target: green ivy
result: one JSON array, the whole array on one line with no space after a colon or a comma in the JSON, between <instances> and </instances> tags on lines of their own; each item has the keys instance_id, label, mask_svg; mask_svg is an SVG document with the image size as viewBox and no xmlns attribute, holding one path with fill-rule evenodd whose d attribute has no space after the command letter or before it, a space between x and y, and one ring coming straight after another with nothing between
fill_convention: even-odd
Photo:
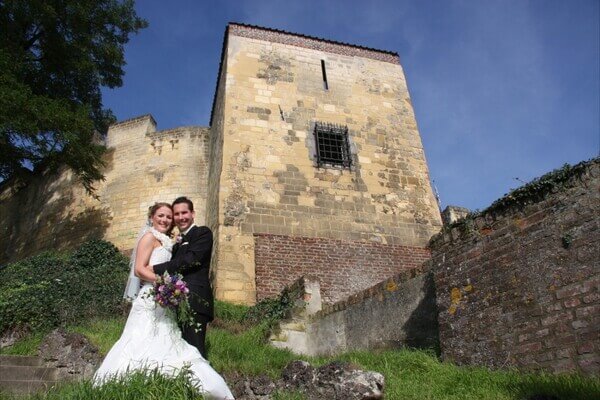
<instances>
[{"instance_id":1,"label":"green ivy","mask_svg":"<svg viewBox=\"0 0 600 400\"><path fill-rule=\"evenodd\" d=\"M128 272L128 261L111 242L94 240L85 243L71 254L61 254L54 252L47 252L6 266L0 273L0 333L13 328L27 328L33 330L53 327L92 317L113 315L121 311L122 303L122 295Z\"/></svg>"},{"instance_id":2,"label":"green ivy","mask_svg":"<svg viewBox=\"0 0 600 400\"><path fill-rule=\"evenodd\" d=\"M549 193L563 190L567 187L573 178L577 178L584 174L590 166L596 163L600 163L600 157L582 162L573 166L565 163L562 168L554 170L544 175L533 180L525 185L511 191L503 197L492 203L483 213L500 213L505 210L515 206L520 207L543 200Z\"/></svg>"},{"instance_id":3,"label":"green ivy","mask_svg":"<svg viewBox=\"0 0 600 400\"><path fill-rule=\"evenodd\" d=\"M246 320L252 323L259 323L265 321L274 322L288 317L293 305L293 294L289 292L288 288L285 288L277 298L268 298L261 301L246 311L245 320Z\"/></svg>"}]
</instances>

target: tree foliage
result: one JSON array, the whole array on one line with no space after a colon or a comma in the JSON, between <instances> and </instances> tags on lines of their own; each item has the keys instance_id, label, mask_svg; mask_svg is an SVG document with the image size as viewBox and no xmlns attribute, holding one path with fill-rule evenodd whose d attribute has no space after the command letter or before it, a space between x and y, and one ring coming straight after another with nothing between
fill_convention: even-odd
<instances>
[{"instance_id":1,"label":"tree foliage","mask_svg":"<svg viewBox=\"0 0 600 400\"><path fill-rule=\"evenodd\" d=\"M96 135L104 135L114 116L110 110L103 107L100 87L121 87L125 64L124 47L132 34L147 26L147 22L136 15L133 0L0 0L0 177L5 180L15 175L25 166L37 169L67 165L79 176L86 189L93 191L92 182L102 178L102 155L105 149Z\"/></svg>"}]
</instances>

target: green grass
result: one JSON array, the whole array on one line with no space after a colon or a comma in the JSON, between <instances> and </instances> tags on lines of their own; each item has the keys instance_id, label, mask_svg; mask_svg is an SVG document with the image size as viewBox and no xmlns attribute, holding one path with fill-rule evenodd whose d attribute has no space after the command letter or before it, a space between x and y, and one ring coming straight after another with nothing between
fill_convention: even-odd
<instances>
[{"instance_id":1,"label":"green grass","mask_svg":"<svg viewBox=\"0 0 600 400\"><path fill-rule=\"evenodd\" d=\"M224 321L242 323L250 307L246 306L229 303L217 300L215 300L215 317Z\"/></svg>"},{"instance_id":2,"label":"green grass","mask_svg":"<svg viewBox=\"0 0 600 400\"><path fill-rule=\"evenodd\" d=\"M208 333L209 356L211 363L218 371L227 372L235 371L247 375L254 375L265 374L273 378L279 377L282 369L291 361L307 357L300 357L288 351L274 348L265 344L264 339L265 335L264 331L265 327L261 324L237 335L232 334L222 329L211 329Z\"/></svg>"},{"instance_id":3,"label":"green grass","mask_svg":"<svg viewBox=\"0 0 600 400\"><path fill-rule=\"evenodd\" d=\"M105 355L120 336L124 326L125 319L122 317L112 317L114 318L96 319L85 321L79 325L69 326L65 329L69 331L79 333L85 335L94 345L98 347L101 354ZM49 330L45 329L26 336L19 340L13 345L0 350L0 354L13 355L37 355L37 350L43 339Z\"/></svg>"},{"instance_id":4,"label":"green grass","mask_svg":"<svg viewBox=\"0 0 600 400\"><path fill-rule=\"evenodd\" d=\"M335 359L349 362L363 369L377 371L385 376L385 399L454 400L486 399L503 400L522 400L534 394L554 395L562 400L600 398L600 379L587 378L577 375L561 375L525 374L514 371L491 371L485 368L461 367L439 361L433 352L410 350L394 350L372 352L360 351L343 354L336 357L304 357L265 345L265 338L270 321L264 321L258 325L250 326L244 322L244 316L248 308L218 302L217 307L217 320L207 335L211 365L221 373L235 372L245 375L265 374L275 379L279 377L284 366L293 360L302 359L317 367ZM188 389L179 378L167 383L166 378L153 377L154 381L147 381L140 375L129 381L122 381L96 389L88 382L63 386L50 393L33 398L46 400L63 399L159 399L166 392L174 400L193 397L181 397ZM67 329L87 336L105 354L120 335L124 324L124 317L91 320ZM44 334L40 333L24 339L2 353L13 354L32 354ZM278 393L273 399L280 400L299 400L303 398L300 393ZM165 385L165 392L159 385Z\"/></svg>"},{"instance_id":5,"label":"green grass","mask_svg":"<svg viewBox=\"0 0 600 400\"><path fill-rule=\"evenodd\" d=\"M370 353L361 351L341 355L339 359L350 362L368 370L374 370L382 373L386 379L385 394L392 399L442 399L455 400L496 399L501 400L515 398L508 385L513 377L511 373L501 372L492 372L483 368L466 368L440 362L433 353L410 350L401 350L397 351L383 351Z\"/></svg>"},{"instance_id":6,"label":"green grass","mask_svg":"<svg viewBox=\"0 0 600 400\"><path fill-rule=\"evenodd\" d=\"M45 393L40 393L27 397L31 400L82 400L86 399L95 400L156 400L160 399L179 400L202 400L203 396L190 384L185 371L173 377L166 377L154 371L149 371L133 373L125 377L119 378L106 383L99 387L94 387L90 381L66 384L55 387ZM3 399L23 399L4 395Z\"/></svg>"},{"instance_id":7,"label":"green grass","mask_svg":"<svg viewBox=\"0 0 600 400\"><path fill-rule=\"evenodd\" d=\"M600 399L600 378L592 379L577 375L566 375L530 374L520 378L511 384L515 391L524 398L528 397L534 394L553 395L560 399Z\"/></svg>"}]
</instances>

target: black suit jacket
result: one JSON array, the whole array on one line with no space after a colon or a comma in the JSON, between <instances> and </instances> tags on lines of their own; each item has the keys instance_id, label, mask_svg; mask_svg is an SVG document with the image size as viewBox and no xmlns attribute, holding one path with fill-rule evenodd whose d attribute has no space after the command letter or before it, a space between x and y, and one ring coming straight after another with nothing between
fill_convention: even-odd
<instances>
[{"instance_id":1,"label":"black suit jacket","mask_svg":"<svg viewBox=\"0 0 600 400\"><path fill-rule=\"evenodd\" d=\"M210 265L213 242L213 235L211 230L205 226L199 227L194 225L186 235L184 235L180 244L175 244L173 248L173 255L171 260L167 262L155 265L153 267L155 273L161 275L166 271L171 274L176 273L182 274L190 290L190 306L196 313L207 316L211 321L214 317L214 301L209 276Z\"/></svg>"}]
</instances>

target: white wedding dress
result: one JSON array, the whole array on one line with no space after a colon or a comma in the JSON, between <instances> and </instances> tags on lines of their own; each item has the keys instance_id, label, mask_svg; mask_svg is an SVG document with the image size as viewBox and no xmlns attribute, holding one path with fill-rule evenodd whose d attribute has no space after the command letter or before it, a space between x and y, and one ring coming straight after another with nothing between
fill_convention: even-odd
<instances>
[{"instance_id":1,"label":"white wedding dress","mask_svg":"<svg viewBox=\"0 0 600 400\"><path fill-rule=\"evenodd\" d=\"M176 375L183 367L187 367L192 374L191 381L207 399L234 399L225 381L210 365L207 360L202 357L197 348L189 344L182 338L180 330L175 321L166 314L163 308L155 304L154 300L147 295L153 286L149 283L145 283L133 303L121 337L113 346L96 372L93 379L95 385L99 385L113 377L120 376L129 371L158 368L160 372L166 375ZM171 257L170 247L161 246L154 249L148 262L152 265L168 261ZM159 240L163 239L158 231L150 230Z\"/></svg>"}]
</instances>

